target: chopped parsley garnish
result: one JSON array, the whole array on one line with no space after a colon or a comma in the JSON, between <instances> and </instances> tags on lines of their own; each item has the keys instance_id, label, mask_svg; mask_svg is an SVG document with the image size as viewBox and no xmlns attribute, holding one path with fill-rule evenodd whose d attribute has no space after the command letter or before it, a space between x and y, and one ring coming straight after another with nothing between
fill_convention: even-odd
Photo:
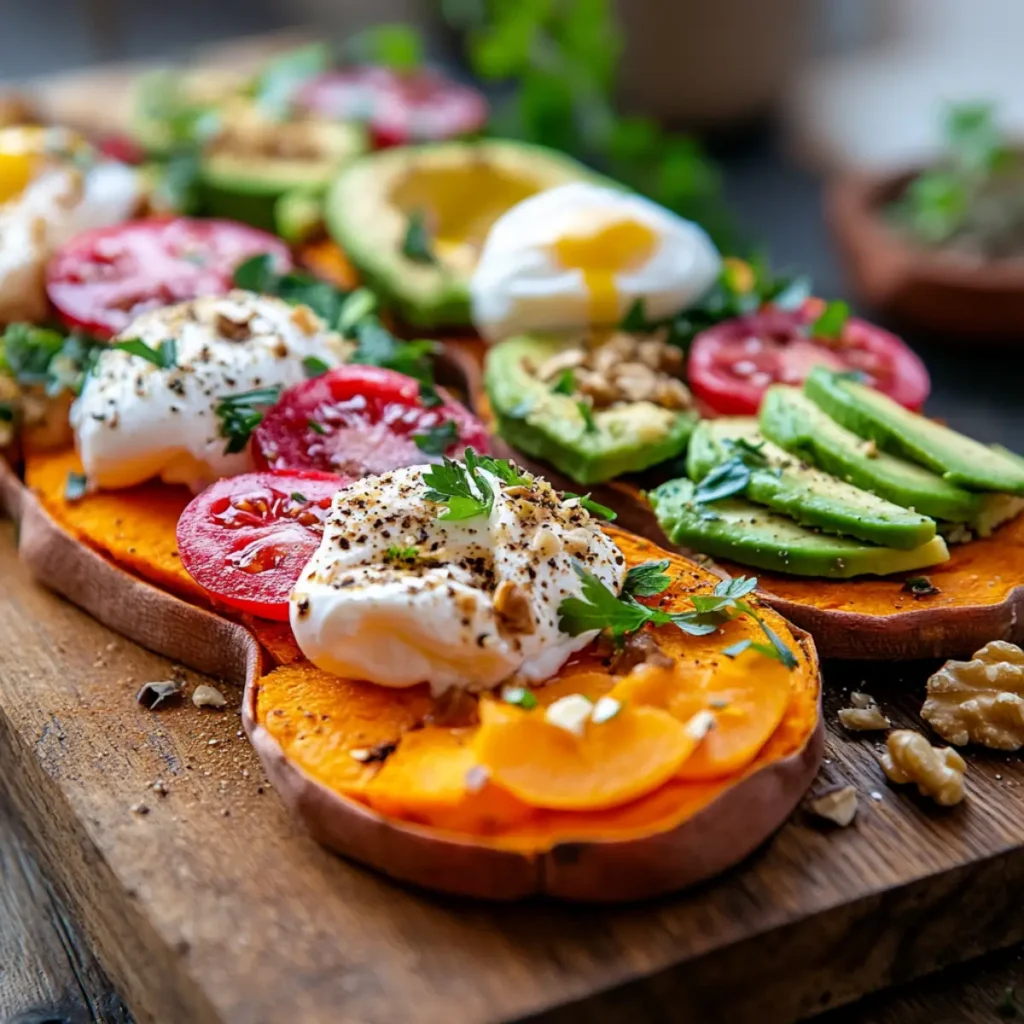
<instances>
[{"instance_id":1,"label":"chopped parsley garnish","mask_svg":"<svg viewBox=\"0 0 1024 1024\"><path fill-rule=\"evenodd\" d=\"M403 341L397 338L372 314L361 319L355 328L357 347L352 357L352 363L378 366L402 373L429 385L433 385L433 368L429 357L437 350L437 344L430 340Z\"/></svg>"},{"instance_id":2,"label":"chopped parsley garnish","mask_svg":"<svg viewBox=\"0 0 1024 1024\"><path fill-rule=\"evenodd\" d=\"M319 435L325 435L327 432L326 428L319 422L313 418L309 418L307 421L307 427L315 433Z\"/></svg>"},{"instance_id":3,"label":"chopped parsley garnish","mask_svg":"<svg viewBox=\"0 0 1024 1024\"><path fill-rule=\"evenodd\" d=\"M706 475L695 488L693 500L698 505L705 505L744 492L749 484L752 469L766 468L768 461L763 452L764 442L754 443L744 438L727 439L724 446L730 454L729 458L722 462Z\"/></svg>"},{"instance_id":4,"label":"chopped parsley garnish","mask_svg":"<svg viewBox=\"0 0 1024 1024\"><path fill-rule=\"evenodd\" d=\"M567 368L561 371L550 387L551 393L570 396L576 392L576 386L575 373L571 368Z\"/></svg>"},{"instance_id":5,"label":"chopped parsley garnish","mask_svg":"<svg viewBox=\"0 0 1024 1024\"><path fill-rule=\"evenodd\" d=\"M736 577L719 583L711 595L691 595L692 611L670 613L658 608L650 608L637 602L636 596L646 596L636 589L637 584L618 597L595 576L574 562L574 568L582 583L582 596L566 598L559 606L559 630L573 636L599 629L617 643L648 623L658 626L672 624L687 634L699 636L716 632L720 626L744 614L758 623L767 640L767 644L747 644L767 656L775 658L792 670L798 664L794 655L773 630L765 624L756 610L742 599L757 587L757 578ZM659 568L647 570L643 577L650 588L661 583L653 580L668 563L649 563ZM733 645L734 656L747 648Z\"/></svg>"},{"instance_id":6,"label":"chopped parsley garnish","mask_svg":"<svg viewBox=\"0 0 1024 1024\"><path fill-rule=\"evenodd\" d=\"M584 422L585 433L595 433L598 429L594 419L590 403L581 399L576 404L580 414Z\"/></svg>"},{"instance_id":7,"label":"chopped parsley garnish","mask_svg":"<svg viewBox=\"0 0 1024 1024\"><path fill-rule=\"evenodd\" d=\"M503 701L511 705L517 706L525 710L530 710L536 707L538 702L536 697L531 690L522 686L509 685L502 688L501 695Z\"/></svg>"},{"instance_id":8,"label":"chopped parsley garnish","mask_svg":"<svg viewBox=\"0 0 1024 1024\"><path fill-rule=\"evenodd\" d=\"M220 434L228 440L224 454L235 454L242 451L248 443L252 433L260 424L267 409L277 403L282 389L277 385L219 398L215 411L220 420Z\"/></svg>"},{"instance_id":9,"label":"chopped parsley garnish","mask_svg":"<svg viewBox=\"0 0 1024 1024\"><path fill-rule=\"evenodd\" d=\"M403 256L413 262L425 264L437 264L437 259L432 248L432 241L425 214L421 209L412 212L409 216L401 250Z\"/></svg>"},{"instance_id":10,"label":"chopped parsley garnish","mask_svg":"<svg viewBox=\"0 0 1024 1024\"><path fill-rule=\"evenodd\" d=\"M670 565L669 560L645 562L628 570L623 586L623 593L636 597L651 597L662 593L671 585L671 577L664 572Z\"/></svg>"},{"instance_id":11,"label":"chopped parsley garnish","mask_svg":"<svg viewBox=\"0 0 1024 1024\"><path fill-rule=\"evenodd\" d=\"M177 365L177 342L173 339L165 339L154 349L141 339L131 339L112 344L112 348L146 360L161 369L169 369Z\"/></svg>"},{"instance_id":12,"label":"chopped parsley garnish","mask_svg":"<svg viewBox=\"0 0 1024 1024\"><path fill-rule=\"evenodd\" d=\"M304 505L307 501L307 497L300 492L293 492L290 496L292 500L296 502Z\"/></svg>"},{"instance_id":13,"label":"chopped parsley garnish","mask_svg":"<svg viewBox=\"0 0 1024 1024\"><path fill-rule=\"evenodd\" d=\"M443 455L450 447L458 442L459 438L457 425L451 420L447 420L421 433L412 434L413 440L419 449L428 455Z\"/></svg>"},{"instance_id":14,"label":"chopped parsley garnish","mask_svg":"<svg viewBox=\"0 0 1024 1024\"><path fill-rule=\"evenodd\" d=\"M64 495L66 502L73 503L79 501L86 495L88 487L88 482L86 476L82 474L74 472L69 472L66 479Z\"/></svg>"},{"instance_id":15,"label":"chopped parsley garnish","mask_svg":"<svg viewBox=\"0 0 1024 1024\"><path fill-rule=\"evenodd\" d=\"M591 514L609 521L614 521L617 517L617 513L610 508L592 499L590 493L579 495L572 492L565 491L562 498L569 499L577 499L581 507Z\"/></svg>"},{"instance_id":16,"label":"chopped parsley garnish","mask_svg":"<svg viewBox=\"0 0 1024 1024\"><path fill-rule=\"evenodd\" d=\"M463 463L443 456L443 462L430 468L422 477L428 489L424 494L425 501L446 506L447 510L438 517L443 520L454 521L468 519L480 515L489 515L493 506L494 494L490 481L479 471L482 469L495 476L504 484L511 486L529 485L532 478L523 475L512 462L477 455L472 448L466 448Z\"/></svg>"},{"instance_id":17,"label":"chopped parsley garnish","mask_svg":"<svg viewBox=\"0 0 1024 1024\"><path fill-rule=\"evenodd\" d=\"M810 327L810 337L835 341L839 340L850 315L849 304L842 300L834 300L827 303L824 309Z\"/></svg>"},{"instance_id":18,"label":"chopped parsley garnish","mask_svg":"<svg viewBox=\"0 0 1024 1024\"><path fill-rule=\"evenodd\" d=\"M419 556L419 548L414 545L403 547L397 545L393 545L388 547L385 553L385 562L414 562Z\"/></svg>"},{"instance_id":19,"label":"chopped parsley garnish","mask_svg":"<svg viewBox=\"0 0 1024 1024\"><path fill-rule=\"evenodd\" d=\"M328 372L330 366L323 360L314 356L307 356L302 361L303 369L306 377L310 379L318 377Z\"/></svg>"},{"instance_id":20,"label":"chopped parsley garnish","mask_svg":"<svg viewBox=\"0 0 1024 1024\"><path fill-rule=\"evenodd\" d=\"M343 334L349 334L359 322L376 312L378 305L377 297L367 288L359 288L346 296L337 319L337 329Z\"/></svg>"},{"instance_id":21,"label":"chopped parsley garnish","mask_svg":"<svg viewBox=\"0 0 1024 1024\"><path fill-rule=\"evenodd\" d=\"M434 385L421 381L419 387L419 398L424 407L429 408L435 408L444 404L444 401Z\"/></svg>"},{"instance_id":22,"label":"chopped parsley garnish","mask_svg":"<svg viewBox=\"0 0 1024 1024\"><path fill-rule=\"evenodd\" d=\"M903 592L910 593L916 598L934 595L941 592L939 588L934 585L928 576L916 576L908 577L904 582L902 588Z\"/></svg>"}]
</instances>

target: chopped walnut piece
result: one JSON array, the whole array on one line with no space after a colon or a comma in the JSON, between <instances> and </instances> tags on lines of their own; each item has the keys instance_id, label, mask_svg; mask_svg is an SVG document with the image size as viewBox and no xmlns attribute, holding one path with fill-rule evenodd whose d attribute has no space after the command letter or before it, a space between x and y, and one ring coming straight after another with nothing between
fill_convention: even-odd
<instances>
[{"instance_id":1,"label":"chopped walnut piece","mask_svg":"<svg viewBox=\"0 0 1024 1024\"><path fill-rule=\"evenodd\" d=\"M807 803L807 808L811 813L840 827L848 827L856 816L858 796L855 787L850 785L836 787L811 796Z\"/></svg>"},{"instance_id":2,"label":"chopped walnut piece","mask_svg":"<svg viewBox=\"0 0 1024 1024\"><path fill-rule=\"evenodd\" d=\"M886 753L881 757L881 766L889 780L897 784L916 783L922 795L928 796L943 806L952 806L962 801L965 795L964 784L965 762L958 752L949 747L938 748L931 745L925 736L910 730L897 730L889 734Z\"/></svg>"},{"instance_id":3,"label":"chopped walnut piece","mask_svg":"<svg viewBox=\"0 0 1024 1024\"><path fill-rule=\"evenodd\" d=\"M642 631L628 635L622 647L616 654L611 666L612 672L618 675L624 675L643 665L650 665L655 667L668 668L674 664L674 659L665 654L651 633Z\"/></svg>"},{"instance_id":4,"label":"chopped walnut piece","mask_svg":"<svg viewBox=\"0 0 1024 1024\"><path fill-rule=\"evenodd\" d=\"M250 317L246 316L242 319L237 320L223 313L218 313L215 322L215 327L219 335L231 341L246 341L251 337Z\"/></svg>"},{"instance_id":5,"label":"chopped walnut piece","mask_svg":"<svg viewBox=\"0 0 1024 1024\"><path fill-rule=\"evenodd\" d=\"M948 661L927 682L927 696L921 711L922 718L947 742L960 746L971 742L1000 750L1016 751L1024 745L1024 650L1005 641L992 641L976 653L971 661Z\"/></svg>"},{"instance_id":6,"label":"chopped walnut piece","mask_svg":"<svg viewBox=\"0 0 1024 1024\"><path fill-rule=\"evenodd\" d=\"M321 325L319 319L316 315L308 306L300 304L294 307L290 316L291 322L306 335L311 335L315 333Z\"/></svg>"},{"instance_id":7,"label":"chopped walnut piece","mask_svg":"<svg viewBox=\"0 0 1024 1024\"><path fill-rule=\"evenodd\" d=\"M838 715L840 722L844 728L853 731L861 731L884 730L891 727L890 721L883 715L878 706L870 695L855 691L850 694L851 707L840 709Z\"/></svg>"},{"instance_id":8,"label":"chopped walnut piece","mask_svg":"<svg viewBox=\"0 0 1024 1024\"><path fill-rule=\"evenodd\" d=\"M566 369L573 369L582 365L586 357L586 352L582 348L572 347L558 352L546 360L538 367L536 374L541 380L547 382L552 381Z\"/></svg>"},{"instance_id":9,"label":"chopped walnut piece","mask_svg":"<svg viewBox=\"0 0 1024 1024\"><path fill-rule=\"evenodd\" d=\"M494 595L494 607L501 623L507 630L515 634L531 635L535 632L536 626L528 596L522 588L504 579L498 586Z\"/></svg>"},{"instance_id":10,"label":"chopped walnut piece","mask_svg":"<svg viewBox=\"0 0 1024 1024\"><path fill-rule=\"evenodd\" d=\"M612 404L620 396L613 385L608 379L596 372L582 369L576 372L576 389L583 396L592 398L596 408L601 408Z\"/></svg>"},{"instance_id":11,"label":"chopped walnut piece","mask_svg":"<svg viewBox=\"0 0 1024 1024\"><path fill-rule=\"evenodd\" d=\"M658 381L657 373L650 368L640 363L621 363L611 371L613 383L621 397L630 402L649 401L653 399Z\"/></svg>"}]
</instances>

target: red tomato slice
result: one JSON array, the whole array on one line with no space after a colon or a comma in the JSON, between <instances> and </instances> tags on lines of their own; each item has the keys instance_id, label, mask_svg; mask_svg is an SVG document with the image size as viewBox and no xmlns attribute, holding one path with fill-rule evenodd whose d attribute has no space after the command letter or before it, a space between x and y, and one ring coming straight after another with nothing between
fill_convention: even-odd
<instances>
[{"instance_id":1,"label":"red tomato slice","mask_svg":"<svg viewBox=\"0 0 1024 1024\"><path fill-rule=\"evenodd\" d=\"M177 542L182 563L191 576L215 597L227 605L270 620L288 621L288 596L320 542L332 499L350 481L333 474L314 472L263 472L222 479L194 498L181 515L177 528Z\"/></svg>"},{"instance_id":2,"label":"red tomato slice","mask_svg":"<svg viewBox=\"0 0 1024 1024\"><path fill-rule=\"evenodd\" d=\"M456 456L469 446L481 453L489 450L486 429L470 412L439 389L442 404L430 408L423 402L418 381L394 371L371 366L347 365L288 389L254 432L253 449L257 464L275 469L314 469L358 476L383 473L402 467L440 461L441 454ZM422 435L453 422L454 438L436 455L417 446L414 435Z\"/></svg>"},{"instance_id":3,"label":"red tomato slice","mask_svg":"<svg viewBox=\"0 0 1024 1024\"><path fill-rule=\"evenodd\" d=\"M689 386L701 405L714 415L756 415L765 390L774 383L801 385L814 365L825 365L838 370L855 370L864 373L867 382L909 409L920 410L930 391L930 377L920 358L897 336L863 320L850 317L837 341L809 337L807 329L818 314L818 305L811 299L802 309L793 311L766 309L748 316L728 320L700 332L691 346L688 363Z\"/></svg>"},{"instance_id":4,"label":"red tomato slice","mask_svg":"<svg viewBox=\"0 0 1024 1024\"><path fill-rule=\"evenodd\" d=\"M154 308L202 296L223 294L231 289L234 269L247 258L264 252L273 255L278 271L291 270L292 262L288 248L280 239L244 224L218 219L160 218L130 222L79 234L58 250L49 263L46 276L47 293L62 320L70 327L80 327L100 337L109 337L123 330L138 314Z\"/></svg>"},{"instance_id":5,"label":"red tomato slice","mask_svg":"<svg viewBox=\"0 0 1024 1024\"><path fill-rule=\"evenodd\" d=\"M457 83L434 71L427 70L404 76L388 68L368 66L345 70L327 72L308 81L298 93L298 103L321 116L338 120L357 120L367 123L377 147L442 140L477 132L485 125L488 115L487 101L477 90Z\"/></svg>"}]
</instances>

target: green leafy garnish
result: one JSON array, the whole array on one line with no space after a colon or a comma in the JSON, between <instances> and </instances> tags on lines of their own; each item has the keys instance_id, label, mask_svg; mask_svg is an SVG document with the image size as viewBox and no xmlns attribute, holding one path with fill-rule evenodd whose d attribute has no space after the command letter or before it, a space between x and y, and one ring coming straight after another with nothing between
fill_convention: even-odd
<instances>
[{"instance_id":1,"label":"green leafy garnish","mask_svg":"<svg viewBox=\"0 0 1024 1024\"><path fill-rule=\"evenodd\" d=\"M307 356L302 361L303 370L307 378L312 379L323 375L329 371L330 367L324 360L314 356Z\"/></svg>"},{"instance_id":2,"label":"green leafy garnish","mask_svg":"<svg viewBox=\"0 0 1024 1024\"><path fill-rule=\"evenodd\" d=\"M473 448L466 448L463 463L444 456L442 463L431 467L422 477L428 489L424 494L425 501L446 506L447 510L438 517L443 520L456 521L489 514L493 506L494 492L489 480L480 473L482 469L497 477L504 484L511 486L528 485L532 479L522 474L514 464L506 460L477 456Z\"/></svg>"},{"instance_id":3,"label":"green leafy garnish","mask_svg":"<svg viewBox=\"0 0 1024 1024\"><path fill-rule=\"evenodd\" d=\"M555 394L570 395L574 394L576 389L576 384L574 371L570 368L565 368L558 376L554 382L550 385L550 391Z\"/></svg>"},{"instance_id":4,"label":"green leafy garnish","mask_svg":"<svg viewBox=\"0 0 1024 1024\"><path fill-rule=\"evenodd\" d=\"M86 495L88 488L88 482L86 476L82 474L74 472L69 472L66 479L64 495L66 502L73 503L79 501Z\"/></svg>"},{"instance_id":5,"label":"green leafy garnish","mask_svg":"<svg viewBox=\"0 0 1024 1024\"><path fill-rule=\"evenodd\" d=\"M457 424L451 420L447 420L421 433L412 434L413 440L419 449L428 455L442 455L459 440Z\"/></svg>"},{"instance_id":6,"label":"green leafy garnish","mask_svg":"<svg viewBox=\"0 0 1024 1024\"><path fill-rule=\"evenodd\" d=\"M236 287L257 293L278 297L294 305L306 305L330 326L338 329L339 319L351 293L339 289L328 282L309 274L298 271L277 272L275 256L265 253L248 258L236 267L233 276L233 282Z\"/></svg>"},{"instance_id":7,"label":"green leafy garnish","mask_svg":"<svg viewBox=\"0 0 1024 1024\"><path fill-rule=\"evenodd\" d=\"M595 433L598 429L593 415L591 406L589 401L581 400L576 403L579 412L584 422L584 429L586 433Z\"/></svg>"},{"instance_id":8,"label":"green leafy garnish","mask_svg":"<svg viewBox=\"0 0 1024 1024\"><path fill-rule=\"evenodd\" d=\"M526 687L513 685L507 685L502 689L501 694L502 700L506 703L519 707L525 710L531 710L537 706L537 699L533 692Z\"/></svg>"},{"instance_id":9,"label":"green leafy garnish","mask_svg":"<svg viewBox=\"0 0 1024 1024\"><path fill-rule=\"evenodd\" d=\"M300 492L292 492L290 496L292 500L296 502L304 505L307 501L307 497Z\"/></svg>"},{"instance_id":10,"label":"green leafy garnish","mask_svg":"<svg viewBox=\"0 0 1024 1024\"><path fill-rule=\"evenodd\" d=\"M432 248L432 239L427 226L425 214L420 210L415 210L409 216L401 249L402 255L413 262L425 264L437 264L437 259Z\"/></svg>"},{"instance_id":11,"label":"green leafy garnish","mask_svg":"<svg viewBox=\"0 0 1024 1024\"><path fill-rule=\"evenodd\" d=\"M252 390L234 395L220 397L214 411L220 420L220 434L228 440L224 454L235 454L242 451L248 443L252 433L261 422L267 409L274 405L280 398L281 388L276 386Z\"/></svg>"},{"instance_id":12,"label":"green leafy garnish","mask_svg":"<svg viewBox=\"0 0 1024 1024\"><path fill-rule=\"evenodd\" d=\"M319 422L312 418L307 418L307 427L315 433L319 435L325 435L327 432L326 428Z\"/></svg>"},{"instance_id":13,"label":"green leafy garnish","mask_svg":"<svg viewBox=\"0 0 1024 1024\"><path fill-rule=\"evenodd\" d=\"M354 330L358 346L352 357L352 363L378 366L393 370L429 384L433 384L433 367L430 357L437 349L437 344L430 340L402 341L391 334L376 317L371 315L360 321Z\"/></svg>"},{"instance_id":14,"label":"green leafy garnish","mask_svg":"<svg viewBox=\"0 0 1024 1024\"><path fill-rule=\"evenodd\" d=\"M842 300L834 300L827 303L824 309L810 327L809 333L812 338L838 341L841 336L850 315L849 304Z\"/></svg>"},{"instance_id":15,"label":"green leafy garnish","mask_svg":"<svg viewBox=\"0 0 1024 1024\"><path fill-rule=\"evenodd\" d=\"M617 514L610 508L592 499L590 493L582 495L576 494L572 492L565 491L562 498L569 499L578 499L580 506L591 514L612 522L617 518Z\"/></svg>"},{"instance_id":16,"label":"green leafy garnish","mask_svg":"<svg viewBox=\"0 0 1024 1024\"><path fill-rule=\"evenodd\" d=\"M137 338L114 343L111 347L115 349L143 359L162 369L169 369L175 366L177 362L177 345L175 339L165 339L154 349L141 339Z\"/></svg>"},{"instance_id":17,"label":"green leafy garnish","mask_svg":"<svg viewBox=\"0 0 1024 1024\"><path fill-rule=\"evenodd\" d=\"M359 288L345 296L337 320L337 329L344 335L349 335L359 322L377 311L378 305L377 297L368 288Z\"/></svg>"},{"instance_id":18,"label":"green leafy garnish","mask_svg":"<svg viewBox=\"0 0 1024 1024\"><path fill-rule=\"evenodd\" d=\"M362 63L387 67L402 74L409 74L422 66L424 54L421 37L413 26L402 24L387 24L375 26L358 34L349 41L347 49L353 60Z\"/></svg>"},{"instance_id":19,"label":"green leafy garnish","mask_svg":"<svg viewBox=\"0 0 1024 1024\"><path fill-rule=\"evenodd\" d=\"M419 549L416 545L404 546L393 545L388 547L385 553L385 562L414 562L419 556Z\"/></svg>"},{"instance_id":20,"label":"green leafy garnish","mask_svg":"<svg viewBox=\"0 0 1024 1024\"><path fill-rule=\"evenodd\" d=\"M628 571L623 584L623 593L638 597L651 597L662 593L671 585L671 577L664 572L671 563L667 560L646 562L632 568Z\"/></svg>"},{"instance_id":21,"label":"green leafy garnish","mask_svg":"<svg viewBox=\"0 0 1024 1024\"><path fill-rule=\"evenodd\" d=\"M694 502L699 505L707 504L744 492L750 481L751 469L740 457L736 456L721 463L705 476L695 488L693 496Z\"/></svg>"},{"instance_id":22,"label":"green leafy garnish","mask_svg":"<svg viewBox=\"0 0 1024 1024\"><path fill-rule=\"evenodd\" d=\"M77 330L66 335L59 330L36 326L21 322L8 324L0 338L0 373L11 376L20 386L42 386L48 396L54 397L67 390L75 394L80 391L82 383L102 349L108 346Z\"/></svg>"},{"instance_id":23,"label":"green leafy garnish","mask_svg":"<svg viewBox=\"0 0 1024 1024\"><path fill-rule=\"evenodd\" d=\"M757 623L767 639L767 644L748 644L767 656L775 658L792 670L798 663L794 655L751 605L742 599L757 587L757 578L736 577L718 584L712 595L691 595L693 610L673 613L640 604L635 597L645 596L634 587L617 596L596 577L574 562L574 568L582 583L582 597L565 598L559 606L559 629L571 636L598 629L617 643L646 624L675 626L687 634L698 636L714 633L723 625L741 615L746 615ZM660 586L661 580L654 580L666 563L653 563L659 570L645 574L648 587ZM747 648L733 645L734 656Z\"/></svg>"},{"instance_id":24,"label":"green leafy garnish","mask_svg":"<svg viewBox=\"0 0 1024 1024\"><path fill-rule=\"evenodd\" d=\"M435 408L444 404L444 401L434 385L428 382L420 381L419 390L419 398L424 407L429 408Z\"/></svg>"}]
</instances>

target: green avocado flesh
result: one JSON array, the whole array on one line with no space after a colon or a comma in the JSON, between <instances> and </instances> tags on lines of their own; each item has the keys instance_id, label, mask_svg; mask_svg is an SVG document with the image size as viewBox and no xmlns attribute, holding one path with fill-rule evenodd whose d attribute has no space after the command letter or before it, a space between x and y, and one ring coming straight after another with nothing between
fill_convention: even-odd
<instances>
[{"instance_id":1,"label":"green avocado flesh","mask_svg":"<svg viewBox=\"0 0 1024 1024\"><path fill-rule=\"evenodd\" d=\"M583 486L602 482L626 473L640 471L682 454L698 417L695 413L667 410L647 401L617 404L591 413L595 429L590 429L575 397L555 392L532 371L568 345L564 340L540 336L524 336L500 342L488 351L484 376L487 393L500 436L520 452L550 464Z\"/></svg>"},{"instance_id":2,"label":"green avocado flesh","mask_svg":"<svg viewBox=\"0 0 1024 1024\"><path fill-rule=\"evenodd\" d=\"M272 232L278 229L277 202L283 196L299 189L307 195L322 194L341 169L366 150L365 132L358 126L342 123L325 123L317 126L316 135L320 142L320 155L292 158L267 156L229 150L213 151L204 156L200 168L199 188L203 210L210 215L238 220Z\"/></svg>"},{"instance_id":3,"label":"green avocado flesh","mask_svg":"<svg viewBox=\"0 0 1024 1024\"><path fill-rule=\"evenodd\" d=\"M758 448L758 456L768 464L760 467L751 466L749 483L744 492L747 498L788 516L801 524L883 546L912 550L930 541L936 534L936 523L931 519L897 505L802 462L798 458L763 438L755 418L721 418L704 421L698 426L690 443L687 465L688 475L694 480L702 480L712 469L734 456L736 451L729 442L741 441Z\"/></svg>"},{"instance_id":4,"label":"green avocado flesh","mask_svg":"<svg viewBox=\"0 0 1024 1024\"><path fill-rule=\"evenodd\" d=\"M926 468L879 450L868 455L868 442L837 423L797 388L778 385L769 389L763 400L760 412L760 426L763 434L772 442L836 476L905 508L912 508L925 515L952 522L969 523L981 514L986 496L959 487Z\"/></svg>"},{"instance_id":5,"label":"green avocado flesh","mask_svg":"<svg viewBox=\"0 0 1024 1024\"><path fill-rule=\"evenodd\" d=\"M694 502L695 484L686 478L666 482L648 495L660 525L673 543L694 548L715 557L729 559L752 567L796 575L836 578L848 578L863 575L883 575L920 569L946 561L949 556L944 540L939 536L912 550L897 550L812 531L786 517L743 499L725 499L700 509Z\"/></svg>"},{"instance_id":6,"label":"green avocado flesh","mask_svg":"<svg viewBox=\"0 0 1024 1024\"><path fill-rule=\"evenodd\" d=\"M941 474L947 481L973 490L1002 492L1024 497L1024 467L1018 460L962 435L923 416L910 412L879 392L820 367L811 372L805 384L806 395L835 421L862 438L873 440L886 451L913 460Z\"/></svg>"},{"instance_id":7,"label":"green avocado flesh","mask_svg":"<svg viewBox=\"0 0 1024 1024\"><path fill-rule=\"evenodd\" d=\"M365 282L400 313L405 322L423 328L470 325L469 282L490 227L506 210L539 191L577 180L607 181L565 155L543 147L507 140L483 140L388 148L363 157L341 173L329 191L325 209L328 231L363 277ZM413 255L402 251L412 218L421 217L427 232L428 252Z\"/></svg>"}]
</instances>

